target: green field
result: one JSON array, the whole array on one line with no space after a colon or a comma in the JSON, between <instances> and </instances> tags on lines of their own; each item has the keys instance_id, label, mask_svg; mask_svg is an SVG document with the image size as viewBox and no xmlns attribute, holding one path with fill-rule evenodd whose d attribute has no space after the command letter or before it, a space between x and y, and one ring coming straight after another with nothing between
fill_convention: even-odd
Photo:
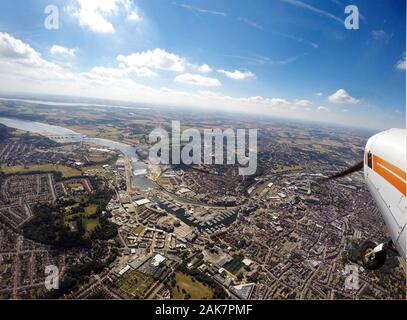
<instances>
[{"instance_id":1,"label":"green field","mask_svg":"<svg viewBox=\"0 0 407 320\"><path fill-rule=\"evenodd\" d=\"M138 271L134 270L126 272L117 282L119 289L128 294L136 298L143 298L148 289L152 286L154 282L153 278Z\"/></svg>"},{"instance_id":2,"label":"green field","mask_svg":"<svg viewBox=\"0 0 407 320\"><path fill-rule=\"evenodd\" d=\"M97 219L89 219L85 218L81 221L83 221L83 223L86 233L87 236L90 235L99 224L99 220Z\"/></svg>"},{"instance_id":3,"label":"green field","mask_svg":"<svg viewBox=\"0 0 407 320\"><path fill-rule=\"evenodd\" d=\"M69 226L72 220L76 217L81 217L84 228L86 232L86 236L88 237L100 223L98 218L91 218L97 211L99 207L97 204L92 203L85 207L83 212L76 213L71 215L73 209L79 207L80 202L84 202L88 200L86 196L75 196L75 200L79 202L77 203L66 207L65 209L68 214L65 217L64 222Z\"/></svg>"},{"instance_id":4,"label":"green field","mask_svg":"<svg viewBox=\"0 0 407 320\"><path fill-rule=\"evenodd\" d=\"M137 234L141 234L145 229L145 227L141 225L137 226L136 228L134 228L133 232Z\"/></svg>"},{"instance_id":5,"label":"green field","mask_svg":"<svg viewBox=\"0 0 407 320\"><path fill-rule=\"evenodd\" d=\"M106 154L90 154L89 156L88 154L88 159L93 162L97 163L104 164L110 159L113 158L110 155Z\"/></svg>"},{"instance_id":6,"label":"green field","mask_svg":"<svg viewBox=\"0 0 407 320\"><path fill-rule=\"evenodd\" d=\"M83 168L83 171L88 174L98 176L106 179L109 180L113 179L114 177L113 173L103 168L102 164L96 164L98 165L88 166Z\"/></svg>"},{"instance_id":7,"label":"green field","mask_svg":"<svg viewBox=\"0 0 407 320\"><path fill-rule=\"evenodd\" d=\"M20 165L16 166L10 166L0 165L0 171L7 174L26 174L34 172L60 172L64 178L77 177L82 175L81 171L76 169L61 165L48 164L36 165L24 166Z\"/></svg>"},{"instance_id":8,"label":"green field","mask_svg":"<svg viewBox=\"0 0 407 320\"><path fill-rule=\"evenodd\" d=\"M84 212L86 217L90 216L96 213L98 209L98 205L96 204L90 204L89 206L85 207Z\"/></svg>"},{"instance_id":9,"label":"green field","mask_svg":"<svg viewBox=\"0 0 407 320\"><path fill-rule=\"evenodd\" d=\"M176 283L174 287L171 288L172 290L173 299L185 299L185 297L188 293L190 295L190 299L196 300L209 299L213 299L213 293L212 289L202 283L195 280L190 276L183 273L177 272L175 276Z\"/></svg>"},{"instance_id":10,"label":"green field","mask_svg":"<svg viewBox=\"0 0 407 320\"><path fill-rule=\"evenodd\" d=\"M298 165L291 166L277 165L275 169L272 170L272 173L280 173L287 172L298 171L304 168L302 167L304 166Z\"/></svg>"}]
</instances>

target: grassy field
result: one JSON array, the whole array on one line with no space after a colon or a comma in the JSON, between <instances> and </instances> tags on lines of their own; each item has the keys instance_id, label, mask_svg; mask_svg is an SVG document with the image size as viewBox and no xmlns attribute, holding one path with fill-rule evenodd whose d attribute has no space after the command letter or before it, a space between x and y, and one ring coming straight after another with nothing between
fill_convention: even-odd
<instances>
[{"instance_id":1,"label":"grassy field","mask_svg":"<svg viewBox=\"0 0 407 320\"><path fill-rule=\"evenodd\" d=\"M145 227L141 225L137 226L136 228L134 228L133 232L137 234L141 234L145 229Z\"/></svg>"},{"instance_id":2,"label":"grassy field","mask_svg":"<svg viewBox=\"0 0 407 320\"><path fill-rule=\"evenodd\" d=\"M65 166L61 165L47 164L42 165L20 166L11 166L11 167L3 165L0 168L1 172L8 174L25 174L35 172L52 172L56 171L61 173L64 178L67 178L81 176L81 171Z\"/></svg>"},{"instance_id":3,"label":"grassy field","mask_svg":"<svg viewBox=\"0 0 407 320\"><path fill-rule=\"evenodd\" d=\"M133 144L137 144L140 142L140 138L143 134L137 135L130 135L129 131L125 129L111 126L107 126L79 125L81 126L75 125L73 126L65 125L63 126L65 127L90 137L101 138L108 139L113 141L120 142L132 145Z\"/></svg>"},{"instance_id":4,"label":"grassy field","mask_svg":"<svg viewBox=\"0 0 407 320\"><path fill-rule=\"evenodd\" d=\"M98 205L96 204L90 204L89 206L85 207L84 212L87 217L96 213L98 208Z\"/></svg>"},{"instance_id":5,"label":"grassy field","mask_svg":"<svg viewBox=\"0 0 407 320\"><path fill-rule=\"evenodd\" d=\"M89 206L85 207L83 217L83 224L86 231L86 235L89 236L100 223L98 218L94 219L95 218L88 218L92 215L96 213L98 209L98 205L94 204L90 204Z\"/></svg>"},{"instance_id":6,"label":"grassy field","mask_svg":"<svg viewBox=\"0 0 407 320\"><path fill-rule=\"evenodd\" d=\"M69 226L74 218L82 218L83 225L86 232L86 236L88 237L100 223L98 218L91 218L92 215L96 213L98 209L98 205L92 203L85 207L83 211L78 213L72 214L72 210L78 207L80 202L84 202L89 199L85 196L75 195L76 204L68 206L65 209L67 213L64 220L67 226Z\"/></svg>"},{"instance_id":7,"label":"grassy field","mask_svg":"<svg viewBox=\"0 0 407 320\"><path fill-rule=\"evenodd\" d=\"M277 168L271 171L274 173L281 173L285 172L298 171L303 169L303 166L299 165L293 166L289 166L277 165Z\"/></svg>"},{"instance_id":8,"label":"grassy field","mask_svg":"<svg viewBox=\"0 0 407 320\"><path fill-rule=\"evenodd\" d=\"M68 184L64 184L68 186L68 188L72 189L79 188L83 186L81 183L66 183Z\"/></svg>"},{"instance_id":9,"label":"grassy field","mask_svg":"<svg viewBox=\"0 0 407 320\"><path fill-rule=\"evenodd\" d=\"M178 272L175 274L176 284L172 289L173 299L185 299L185 295L189 293L191 297L191 299L195 300L208 299L213 299L213 291L208 287L202 283L195 280L191 277L183 273Z\"/></svg>"},{"instance_id":10,"label":"grassy field","mask_svg":"<svg viewBox=\"0 0 407 320\"><path fill-rule=\"evenodd\" d=\"M100 163L105 164L108 160L112 158L110 155L104 154L95 153L91 153L88 155L88 159L93 162L98 163Z\"/></svg>"},{"instance_id":11,"label":"grassy field","mask_svg":"<svg viewBox=\"0 0 407 320\"><path fill-rule=\"evenodd\" d=\"M100 164L98 165L90 166L83 168L83 171L88 174L93 175L95 175L100 177L105 178L108 180L112 180L114 177L114 175L109 171L103 168L104 167Z\"/></svg>"},{"instance_id":12,"label":"grassy field","mask_svg":"<svg viewBox=\"0 0 407 320\"><path fill-rule=\"evenodd\" d=\"M97 219L91 219L85 218L81 221L83 221L84 228L86 232L86 236L89 236L99 224L99 220Z\"/></svg>"},{"instance_id":13,"label":"grassy field","mask_svg":"<svg viewBox=\"0 0 407 320\"><path fill-rule=\"evenodd\" d=\"M143 298L144 295L153 284L155 279L147 275L143 274L135 270L133 270L126 273L118 280L117 285L122 291L136 298Z\"/></svg>"}]
</instances>

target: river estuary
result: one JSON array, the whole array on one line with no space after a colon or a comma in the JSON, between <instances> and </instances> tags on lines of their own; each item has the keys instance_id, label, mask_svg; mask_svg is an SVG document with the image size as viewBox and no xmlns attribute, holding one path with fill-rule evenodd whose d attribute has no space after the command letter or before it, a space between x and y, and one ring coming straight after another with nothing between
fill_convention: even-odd
<instances>
[{"instance_id":1,"label":"river estuary","mask_svg":"<svg viewBox=\"0 0 407 320\"><path fill-rule=\"evenodd\" d=\"M79 142L83 140L84 142L104 147L118 150L126 156L127 156L131 159L133 175L133 184L143 192L155 186L147 177L147 165L138 159L136 152L136 147L122 143L105 139L87 137L70 129L38 122L24 120L12 118L6 118L0 117L0 123L11 128L17 129L49 137L56 136L64 136L64 142Z\"/></svg>"}]
</instances>

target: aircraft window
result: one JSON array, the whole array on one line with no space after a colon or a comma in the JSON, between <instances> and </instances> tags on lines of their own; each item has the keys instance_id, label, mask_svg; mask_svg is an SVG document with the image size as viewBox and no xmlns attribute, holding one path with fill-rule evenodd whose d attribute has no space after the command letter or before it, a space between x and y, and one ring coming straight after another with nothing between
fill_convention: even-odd
<instances>
[{"instance_id":1,"label":"aircraft window","mask_svg":"<svg viewBox=\"0 0 407 320\"><path fill-rule=\"evenodd\" d=\"M368 156L367 163L368 167L372 169L372 155L369 151Z\"/></svg>"}]
</instances>

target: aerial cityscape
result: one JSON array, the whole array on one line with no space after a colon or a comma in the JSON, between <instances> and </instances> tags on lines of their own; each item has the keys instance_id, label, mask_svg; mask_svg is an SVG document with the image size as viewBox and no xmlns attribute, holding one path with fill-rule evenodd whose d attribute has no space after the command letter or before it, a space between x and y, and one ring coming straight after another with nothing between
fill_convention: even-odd
<instances>
[{"instance_id":1,"label":"aerial cityscape","mask_svg":"<svg viewBox=\"0 0 407 320\"><path fill-rule=\"evenodd\" d=\"M219 165L213 166L155 166L148 163L146 134L151 126L166 126L174 115L167 116L168 110L132 110L118 107L112 115L109 108L72 107L68 116L62 107L2 100L0 115L2 125L1 160L1 249L2 267L1 298L35 298L48 297L125 299L130 298L165 299L204 299L234 297L240 299L278 299L403 298L405 294L405 275L397 256L389 259L384 269L376 272L360 271L359 290L346 290L345 285L345 264L358 263L357 247L365 240L371 238L382 239L387 232L379 211L365 187L362 174L321 185L317 182L319 177L335 172L363 155L364 144L371 132L329 126L283 122L269 119L217 117L216 126L259 127L258 166L256 175L248 177L238 176L236 166ZM61 290L49 293L43 286L45 276L42 267L49 264L58 266L62 274ZM187 126L204 129L212 120L183 112L176 116ZM53 125L37 126L38 122Z\"/></svg>"},{"instance_id":2,"label":"aerial cityscape","mask_svg":"<svg viewBox=\"0 0 407 320\"><path fill-rule=\"evenodd\" d=\"M328 179L362 161L369 165L366 143L373 135L390 128L405 128L405 1L394 0L394 7L381 0L370 6L364 1L354 1L361 13L359 30L349 30L336 20L347 18L343 11L352 1L338 0L328 2L287 0L258 1L260 6L273 12L275 20L281 12L290 17L284 32L266 20L265 15L242 0L239 6L231 1L187 1L181 2L116 0L90 1L58 1L43 14L48 2L30 3L25 12L6 18L4 12L18 7L19 0L0 3L0 105L0 299L54 299L243 300L267 300L406 299L406 260L398 250L387 250L387 260L376 270L366 269L361 249L368 240L386 244L392 235L382 208L369 190L363 170ZM285 50L260 45L249 50L230 29L230 41L221 48L216 29L224 26L220 19L237 24L241 39L254 47L250 34L258 34L258 41L265 41L267 31ZM59 27L48 31L47 24L56 22L48 19L55 8L59 9ZM338 46L352 47L361 57L354 61ZM189 150L190 136L209 143ZM151 155L158 145L165 145L155 156L168 162L156 163ZM26 26L13 23L27 14L32 14ZM311 72L318 60L320 73L320 81ZM152 140L152 134L158 130L169 135ZM214 139L206 140L206 132L221 132ZM405 188L398 207L405 210ZM318 24L329 26L316 36ZM166 17L162 30L158 24L157 19ZM194 39L201 30L202 46ZM244 165L254 170L242 175ZM309 27L302 36L300 27ZM190 36L190 44L180 45ZM178 28L180 34L168 34ZM363 40L364 47L354 45ZM180 135L179 145L173 137Z\"/></svg>"}]
</instances>

